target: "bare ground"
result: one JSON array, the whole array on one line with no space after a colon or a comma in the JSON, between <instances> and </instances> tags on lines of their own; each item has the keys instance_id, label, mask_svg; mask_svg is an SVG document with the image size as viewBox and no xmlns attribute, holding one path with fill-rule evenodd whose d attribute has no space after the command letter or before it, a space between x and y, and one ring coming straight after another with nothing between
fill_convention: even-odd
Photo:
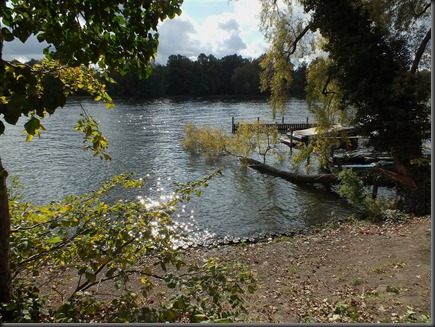
<instances>
[{"instance_id":1,"label":"bare ground","mask_svg":"<svg viewBox=\"0 0 435 327\"><path fill-rule=\"evenodd\" d=\"M205 259L212 256L217 256L227 260L236 260L248 266L256 277L259 287L255 293L246 296L246 304L249 314L245 318L247 322L272 322L276 323L325 322L431 322L431 220L429 216L422 218L410 218L403 222L380 225L365 223L346 223L333 228L329 227L307 235L299 235L293 238L280 238L269 242L249 245L225 246L208 250L196 249L189 251L189 259Z\"/></svg>"},{"instance_id":2,"label":"bare ground","mask_svg":"<svg viewBox=\"0 0 435 327\"><path fill-rule=\"evenodd\" d=\"M220 257L222 261L236 261L245 265L252 271L257 281L258 289L254 294L245 294L245 303L248 313L244 318L244 322L269 323L333 322L371 323L376 322L431 322L431 217L409 218L405 221L381 225L359 222L348 222L292 237L283 237L261 243L220 246L212 249L192 248L185 252L187 263L205 260L211 257ZM113 292L113 285L107 284L102 291ZM52 298L53 305L59 302Z\"/></svg>"}]
</instances>

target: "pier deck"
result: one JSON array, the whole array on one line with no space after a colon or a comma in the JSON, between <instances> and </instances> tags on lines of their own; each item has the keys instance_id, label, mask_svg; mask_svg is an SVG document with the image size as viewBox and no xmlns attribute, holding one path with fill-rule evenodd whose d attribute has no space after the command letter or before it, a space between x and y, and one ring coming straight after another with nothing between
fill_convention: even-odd
<instances>
[{"instance_id":1,"label":"pier deck","mask_svg":"<svg viewBox=\"0 0 435 327\"><path fill-rule=\"evenodd\" d=\"M283 118L281 123L274 122L276 123L265 123L261 124L261 126L268 127L276 127L277 130L281 133L286 133L290 131L291 130L301 130L311 128L316 126L316 124L310 123L308 123L308 117L306 123L284 123L284 119ZM235 123L234 117L232 117L232 133L236 132L239 125L239 123ZM257 122L260 121L258 117Z\"/></svg>"}]
</instances>

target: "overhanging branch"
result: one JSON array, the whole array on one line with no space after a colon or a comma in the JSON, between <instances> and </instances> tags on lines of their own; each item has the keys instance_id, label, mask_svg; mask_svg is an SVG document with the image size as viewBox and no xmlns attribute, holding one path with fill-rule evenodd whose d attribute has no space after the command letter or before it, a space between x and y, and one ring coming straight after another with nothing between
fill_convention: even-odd
<instances>
[{"instance_id":1,"label":"overhanging branch","mask_svg":"<svg viewBox=\"0 0 435 327\"><path fill-rule=\"evenodd\" d=\"M297 46L299 42L309 30L310 29L310 25L308 24L296 37L292 44L288 53L288 57L289 57L294 54L297 48Z\"/></svg>"}]
</instances>

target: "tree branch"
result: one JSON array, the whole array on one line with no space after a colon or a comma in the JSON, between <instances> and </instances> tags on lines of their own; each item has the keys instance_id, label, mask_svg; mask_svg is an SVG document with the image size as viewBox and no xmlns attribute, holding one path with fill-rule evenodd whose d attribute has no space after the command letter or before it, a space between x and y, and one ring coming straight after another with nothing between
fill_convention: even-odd
<instances>
[{"instance_id":1,"label":"tree branch","mask_svg":"<svg viewBox=\"0 0 435 327\"><path fill-rule=\"evenodd\" d=\"M92 287L98 284L100 284L109 280L112 280L122 275L121 274L121 273L109 277L101 278L97 281L91 282L88 281L84 283L80 289L76 289L74 293L80 291L85 291ZM157 275L139 270L127 270L124 272L131 275L136 274L152 277L162 280L166 279L162 276Z\"/></svg>"},{"instance_id":2,"label":"tree branch","mask_svg":"<svg viewBox=\"0 0 435 327\"><path fill-rule=\"evenodd\" d=\"M328 91L327 88L329 84L331 81L331 77L332 76L328 75L328 78L321 92L324 96L326 96L330 94L335 95L337 95L337 93L333 91Z\"/></svg>"},{"instance_id":3,"label":"tree branch","mask_svg":"<svg viewBox=\"0 0 435 327\"><path fill-rule=\"evenodd\" d=\"M309 30L310 28L310 24L308 24L302 31L299 35L297 35L291 46L291 49L287 56L289 56L295 53L295 50L296 52L298 42L300 41Z\"/></svg>"},{"instance_id":4,"label":"tree branch","mask_svg":"<svg viewBox=\"0 0 435 327\"><path fill-rule=\"evenodd\" d=\"M421 43L416 53L410 72L411 74L415 74L415 72L416 72L421 59L423 55L425 50L428 43L431 38L431 29L429 29Z\"/></svg>"}]
</instances>

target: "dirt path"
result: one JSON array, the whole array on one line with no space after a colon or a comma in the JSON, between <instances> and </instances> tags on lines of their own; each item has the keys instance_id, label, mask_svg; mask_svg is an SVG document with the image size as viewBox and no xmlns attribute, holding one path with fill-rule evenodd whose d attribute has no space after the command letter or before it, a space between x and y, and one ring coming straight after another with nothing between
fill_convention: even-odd
<instances>
[{"instance_id":1,"label":"dirt path","mask_svg":"<svg viewBox=\"0 0 435 327\"><path fill-rule=\"evenodd\" d=\"M294 238L280 238L267 243L248 245L226 246L209 250L193 250L191 255L206 258L212 256L218 256L229 260L234 259L250 267L258 280L259 288L255 294L246 296L246 303L249 313L246 322L284 322L288 323L307 322L427 322L431 314L431 218L411 218L404 222L380 226L371 224L345 224L337 228L330 228L308 235L300 235Z\"/></svg>"}]
</instances>

